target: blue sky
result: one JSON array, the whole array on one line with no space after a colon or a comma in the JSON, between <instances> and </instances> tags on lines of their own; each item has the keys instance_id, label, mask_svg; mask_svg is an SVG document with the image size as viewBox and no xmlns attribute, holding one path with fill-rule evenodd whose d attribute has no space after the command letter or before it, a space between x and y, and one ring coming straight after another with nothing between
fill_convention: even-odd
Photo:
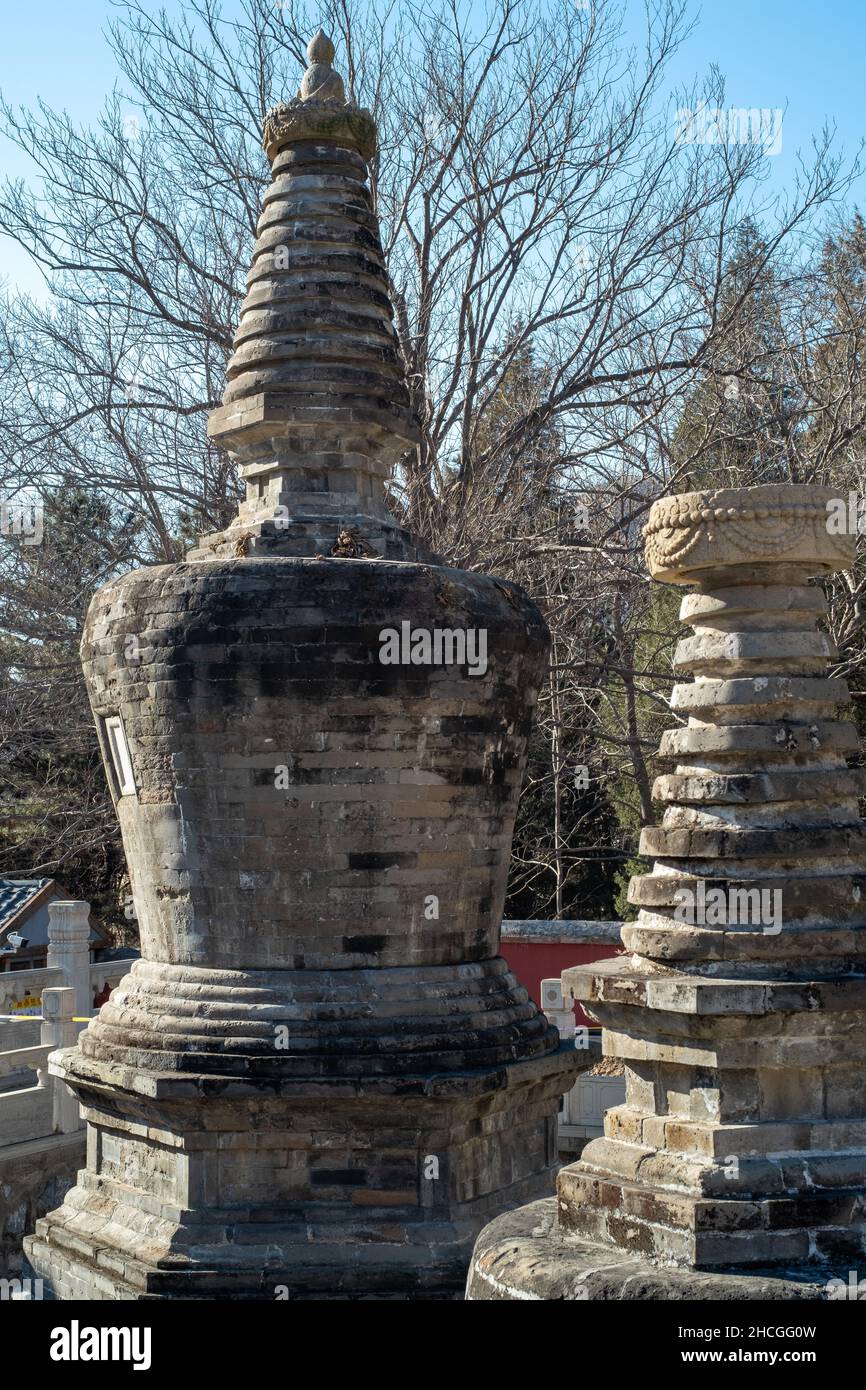
<instances>
[{"instance_id":1,"label":"blue sky","mask_svg":"<svg viewBox=\"0 0 866 1390\"><path fill-rule=\"evenodd\" d=\"M782 187L794 176L796 149L808 150L812 134L827 120L836 123L840 145L853 155L865 132L862 71L866 40L866 6L862 0L825 0L821 4L802 0L708 0L692 9L698 18L697 28L670 65L670 87L688 83L715 62L727 78L726 106L786 108L781 154L772 161L773 186ZM108 0L45 0L29 5L20 0L3 0L4 59L0 65L0 86L9 101L30 105L41 97L54 107L66 109L75 121L84 125L94 118L117 77L114 59L101 34L114 11ZM37 293L42 280L22 250L0 238L0 279ZM0 136L3 171L17 177L28 177L28 163ZM637 32L644 5L628 0L629 28ZM168 13L179 10L178 0L162 0ZM866 204L862 179L854 196ZM229 14L235 7L234 0L225 0L224 9Z\"/></svg>"}]
</instances>

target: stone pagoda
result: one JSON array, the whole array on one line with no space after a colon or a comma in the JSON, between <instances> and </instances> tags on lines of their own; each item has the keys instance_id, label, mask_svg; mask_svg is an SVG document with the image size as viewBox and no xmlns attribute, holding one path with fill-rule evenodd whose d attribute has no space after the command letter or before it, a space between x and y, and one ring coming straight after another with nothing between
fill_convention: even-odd
<instances>
[{"instance_id":1,"label":"stone pagoda","mask_svg":"<svg viewBox=\"0 0 866 1390\"><path fill-rule=\"evenodd\" d=\"M826 675L836 651L816 625L825 611L824 593L809 580L851 567L855 537L838 524L841 502L831 490L806 486L766 486L669 497L653 505L645 532L647 561L653 578L693 588L682 602L681 621L693 630L676 648L675 669L690 680L674 687L672 706L683 722L664 736L660 750L674 768L655 782L654 797L666 806L661 826L644 830L640 851L655 860L652 873L632 879L629 898L641 912L622 928L623 957L565 971L563 985L604 1028L604 1052L625 1064L626 1103L607 1112L604 1131L558 1179L557 1198L496 1219L479 1238L468 1288L471 1299L830 1298L855 1270L866 1276L866 893L866 835L857 811L865 774L846 765L859 746L845 682Z\"/></svg>"},{"instance_id":2,"label":"stone pagoda","mask_svg":"<svg viewBox=\"0 0 866 1390\"><path fill-rule=\"evenodd\" d=\"M222 407L212 413L209 433L236 457L247 489L236 520L221 534L204 538L184 563L140 569L100 590L90 607L81 651L123 837L143 954L72 1050L52 1062L79 1098L89 1125L88 1161L76 1187L26 1243L32 1266L60 1299L459 1297L475 1234L495 1212L549 1192L555 1169L558 1098L572 1083L576 1060L497 954L510 846L533 706L544 672L548 635L538 611L516 585L435 564L387 510L384 485L392 466L416 441L367 174L377 135L371 114L346 100L329 39L316 35L298 97L268 113L263 138L272 166ZM384 664L382 633L406 626L414 634L447 634L442 656ZM459 657L466 633L485 634L487 659L473 666Z\"/></svg>"}]
</instances>

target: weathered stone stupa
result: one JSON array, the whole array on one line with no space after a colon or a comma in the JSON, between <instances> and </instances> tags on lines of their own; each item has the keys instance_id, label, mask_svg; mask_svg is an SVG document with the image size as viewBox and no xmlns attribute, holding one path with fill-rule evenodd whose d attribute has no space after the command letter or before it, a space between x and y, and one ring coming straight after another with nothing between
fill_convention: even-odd
<instances>
[{"instance_id":1,"label":"weathered stone stupa","mask_svg":"<svg viewBox=\"0 0 866 1390\"><path fill-rule=\"evenodd\" d=\"M836 533L833 491L804 485L763 487L668 497L652 507L646 533L648 563L654 578L692 586L680 616L695 632L677 645L675 668L694 679L674 689L673 706L687 722L664 736L661 749L676 769L656 782L654 796L667 805L661 827L644 830L640 851L655 858L653 873L632 879L629 899L640 906L638 920L621 928L627 956L566 971L562 982L604 1028L604 1051L625 1063L626 1103L606 1113L604 1135L559 1175L557 1198L499 1218L479 1237L470 1278L470 1298L827 1298L833 1279L866 1272L866 1086L863 1069L866 1008L866 835L857 812L865 775L845 762L858 746L844 681L825 675L833 646L815 626L825 609L824 593L809 578L851 567L855 537Z\"/></svg>"},{"instance_id":2,"label":"weathered stone stupa","mask_svg":"<svg viewBox=\"0 0 866 1390\"><path fill-rule=\"evenodd\" d=\"M548 641L541 615L515 585L431 564L386 510L382 480L414 437L365 162L376 147L373 117L345 99L329 39L317 34L298 99L268 113L264 140L272 167L223 406L212 414L211 432L238 457L248 491L237 520L222 534L204 539L185 563L135 571L96 594L87 619L82 655L127 853L143 955L58 1068L86 1108L89 1159L76 1187L26 1244L32 1265L60 1298L450 1297L460 1294L474 1235L493 1212L549 1191L556 1160L556 1113L576 1062L498 956L499 927L526 740ZM487 632L487 669L456 663L382 665L380 633L409 621L413 632Z\"/></svg>"},{"instance_id":3,"label":"weathered stone stupa","mask_svg":"<svg viewBox=\"0 0 866 1390\"><path fill-rule=\"evenodd\" d=\"M418 439L418 426L411 413L402 360L399 353L377 219L367 183L367 162L376 150L376 129L371 113L346 101L343 82L333 69L334 45L320 30L308 47L310 63L296 100L276 106L265 118L263 143L272 165L272 180L265 196L222 408L211 413L208 434L237 458L247 491L235 521L220 535L205 537L191 558L275 553L284 555L339 554L414 560L420 552L408 533L397 525L385 502L384 483L398 458Z\"/></svg>"}]
</instances>

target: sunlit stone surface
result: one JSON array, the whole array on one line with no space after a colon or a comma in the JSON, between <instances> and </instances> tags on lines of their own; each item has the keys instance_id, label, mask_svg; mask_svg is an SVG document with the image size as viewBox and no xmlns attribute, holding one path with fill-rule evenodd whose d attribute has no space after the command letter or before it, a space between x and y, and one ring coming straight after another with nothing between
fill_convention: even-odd
<instances>
[{"instance_id":1,"label":"sunlit stone surface","mask_svg":"<svg viewBox=\"0 0 866 1390\"><path fill-rule=\"evenodd\" d=\"M674 770L657 780L653 796L665 806L661 827L644 830L640 850L654 859L653 873L632 880L629 899L640 906L638 920L622 927L625 957L564 972L563 983L604 1028L604 1051L625 1062L626 1103L606 1113L605 1134L558 1176L557 1199L496 1220L480 1237L470 1280L471 1298L827 1297L830 1279L866 1265L866 1093L862 1057L866 1028L866 836L857 812L865 774L846 765L858 746L845 683L825 674L835 650L815 625L826 609L823 593L809 579L851 566L855 539L831 525L833 491L816 487L769 486L666 498L653 506L646 531L648 565L654 578L691 586L680 616L693 632L676 647L675 669L692 680L675 687L672 706L686 721L662 739Z\"/></svg>"},{"instance_id":2,"label":"sunlit stone surface","mask_svg":"<svg viewBox=\"0 0 866 1390\"><path fill-rule=\"evenodd\" d=\"M491 1214L549 1191L556 1166L556 1110L578 1064L497 954L510 846L531 718L549 638L539 612L514 584L433 564L387 511L382 480L415 437L366 176L376 131L370 114L346 102L329 41L318 34L299 98L268 114L264 141L273 165L222 408L213 412L210 432L237 455L248 490L237 519L221 534L204 538L185 563L139 570L102 589L90 607L81 655L117 801L141 934L142 958L58 1068L83 1102L89 1123L88 1163L75 1189L27 1243L31 1263L59 1298L459 1297L474 1236ZM406 620L416 629L485 632L485 663L381 664L381 632ZM125 736L133 786L124 789L107 741Z\"/></svg>"}]
</instances>

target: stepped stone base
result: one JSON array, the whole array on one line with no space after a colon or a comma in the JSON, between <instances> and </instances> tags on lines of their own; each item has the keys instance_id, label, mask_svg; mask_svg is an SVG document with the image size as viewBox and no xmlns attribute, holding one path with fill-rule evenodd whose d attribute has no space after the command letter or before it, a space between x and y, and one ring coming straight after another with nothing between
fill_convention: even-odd
<instances>
[{"instance_id":1,"label":"stepped stone base","mask_svg":"<svg viewBox=\"0 0 866 1390\"><path fill-rule=\"evenodd\" d=\"M826 1301L834 1297L829 1281L837 1279L850 1286L850 1266L748 1269L718 1267L708 1270L663 1267L609 1245L571 1238L558 1223L557 1200L553 1197L501 1215L487 1226L477 1241L465 1293L468 1301L677 1301L681 1300L736 1301Z\"/></svg>"},{"instance_id":2,"label":"stepped stone base","mask_svg":"<svg viewBox=\"0 0 866 1390\"><path fill-rule=\"evenodd\" d=\"M52 1298L74 1299L256 1299L459 1298L476 1234L494 1213L549 1192L557 1166L556 1132L559 1095L574 1073L574 1049L565 1043L551 1056L445 1075L293 1080L148 1073L66 1052L51 1062L80 1095L89 1124L88 1166L62 1206L41 1222L26 1245L29 1262Z\"/></svg>"}]
</instances>

